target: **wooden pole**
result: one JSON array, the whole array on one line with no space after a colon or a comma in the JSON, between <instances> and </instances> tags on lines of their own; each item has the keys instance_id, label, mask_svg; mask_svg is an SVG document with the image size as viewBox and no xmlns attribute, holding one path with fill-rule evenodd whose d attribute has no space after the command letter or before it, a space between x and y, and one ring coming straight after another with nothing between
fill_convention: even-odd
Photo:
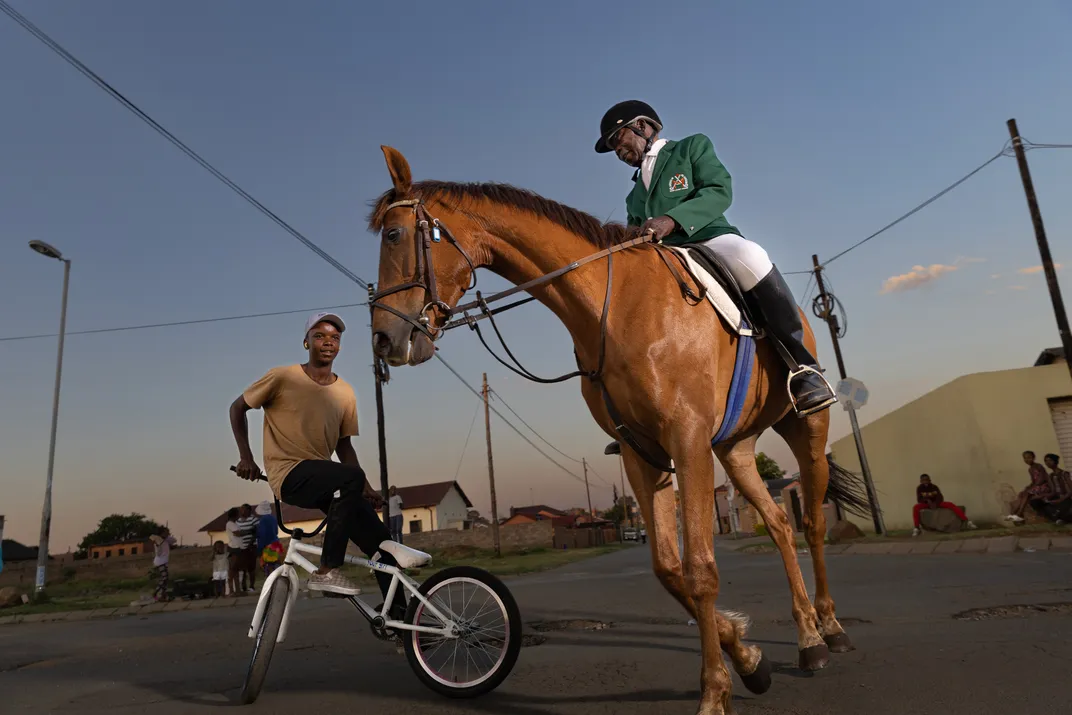
<instances>
[{"instance_id":1,"label":"wooden pole","mask_svg":"<svg viewBox=\"0 0 1072 715\"><path fill-rule=\"evenodd\" d=\"M1007 123L1022 180L1043 267L1051 299L1067 366L1072 375L1072 337L1048 243L1034 187L1022 142L1015 119L1009 119Z\"/></svg>"},{"instance_id":2,"label":"wooden pole","mask_svg":"<svg viewBox=\"0 0 1072 715\"><path fill-rule=\"evenodd\" d=\"M384 501L383 516L385 526L389 524L389 482L385 430L385 421L382 386L388 379L388 369L381 358L373 355L373 368L375 384L375 399L377 418L378 445L381 489L381 496ZM375 288L373 284L369 284L368 289L370 304L374 294Z\"/></svg>"},{"instance_id":3,"label":"wooden pole","mask_svg":"<svg viewBox=\"0 0 1072 715\"><path fill-rule=\"evenodd\" d=\"M484 373L482 391L485 409L486 434L491 507L493 537L496 556L501 556L501 548L494 476L490 421L489 389L486 372Z\"/></svg>"},{"instance_id":4,"label":"wooden pole","mask_svg":"<svg viewBox=\"0 0 1072 715\"><path fill-rule=\"evenodd\" d=\"M582 458L582 464L584 472L584 478L590 516L594 519L595 515L592 505L589 485L586 459Z\"/></svg>"},{"instance_id":5,"label":"wooden pole","mask_svg":"<svg viewBox=\"0 0 1072 715\"><path fill-rule=\"evenodd\" d=\"M882 514L879 505L864 447L862 437L855 410L851 405L846 405L860 462L876 534L885 535L886 531ZM823 318L828 325L841 379L847 379L845 366L839 343L837 318L833 311L833 301L826 291L822 276L822 269L817 256L813 253L813 264L820 297L823 303Z\"/></svg>"}]
</instances>

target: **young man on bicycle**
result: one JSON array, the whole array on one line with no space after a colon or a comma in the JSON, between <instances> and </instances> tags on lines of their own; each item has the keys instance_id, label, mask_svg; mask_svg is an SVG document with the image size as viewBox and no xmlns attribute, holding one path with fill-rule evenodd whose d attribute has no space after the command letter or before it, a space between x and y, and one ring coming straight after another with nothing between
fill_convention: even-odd
<instances>
[{"instance_id":1,"label":"young man on bicycle","mask_svg":"<svg viewBox=\"0 0 1072 715\"><path fill-rule=\"evenodd\" d=\"M307 319L304 346L308 351L307 363L273 368L244 391L230 407L230 420L241 458L235 470L241 478L256 480L262 476L249 444L246 414L250 409L264 409L263 451L268 483L279 500L299 507L321 509L327 517L320 568L308 580L309 589L347 596L360 595L360 589L340 572L349 539L372 559L376 553L381 564L411 567L427 562L429 556L391 541L389 532L366 497L378 499L360 465L350 438L358 433L356 398L352 387L332 370L346 324L334 313L318 313ZM385 599L391 576L376 571ZM339 462L331 460L332 453L338 454ZM392 609L401 606L400 598Z\"/></svg>"}]
</instances>

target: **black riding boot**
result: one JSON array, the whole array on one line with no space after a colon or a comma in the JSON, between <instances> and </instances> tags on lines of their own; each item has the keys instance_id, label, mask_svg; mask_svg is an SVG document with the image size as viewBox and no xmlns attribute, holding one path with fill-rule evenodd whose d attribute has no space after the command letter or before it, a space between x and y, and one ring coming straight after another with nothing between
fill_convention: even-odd
<instances>
[{"instance_id":1,"label":"black riding boot","mask_svg":"<svg viewBox=\"0 0 1072 715\"><path fill-rule=\"evenodd\" d=\"M797 305L791 291L776 267L751 290L744 294L750 312L769 338L780 345L779 353L794 374L802 368L811 368L792 377L789 388L799 417L824 409L837 402L836 396L829 385L818 372L819 368L816 359L803 344L804 331Z\"/></svg>"}]
</instances>

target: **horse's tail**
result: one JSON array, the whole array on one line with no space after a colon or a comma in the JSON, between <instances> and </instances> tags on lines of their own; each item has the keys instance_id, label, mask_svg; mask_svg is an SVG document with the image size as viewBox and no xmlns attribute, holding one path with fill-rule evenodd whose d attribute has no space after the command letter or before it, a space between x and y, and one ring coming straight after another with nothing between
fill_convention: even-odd
<instances>
[{"instance_id":1,"label":"horse's tail","mask_svg":"<svg viewBox=\"0 0 1072 715\"><path fill-rule=\"evenodd\" d=\"M827 461L829 469L829 479L827 489L827 497L844 510L861 517L867 518L871 517L870 501L868 497L863 478L847 470L835 462L828 454Z\"/></svg>"}]
</instances>

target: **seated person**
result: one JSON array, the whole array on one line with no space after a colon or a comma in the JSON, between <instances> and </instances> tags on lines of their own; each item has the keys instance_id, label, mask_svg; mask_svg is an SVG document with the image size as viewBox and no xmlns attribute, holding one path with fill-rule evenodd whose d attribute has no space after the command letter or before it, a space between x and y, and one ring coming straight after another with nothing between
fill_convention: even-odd
<instances>
[{"instance_id":1,"label":"seated person","mask_svg":"<svg viewBox=\"0 0 1072 715\"><path fill-rule=\"evenodd\" d=\"M1022 453L1023 461L1027 464L1031 482L1017 497L1011 506L1011 512L1003 519L1017 523L1021 523L1025 521L1023 514L1029 504L1040 515L1045 516L1041 510L1046 501L1054 496L1053 484L1044 467L1035 461L1035 453L1029 450Z\"/></svg>"},{"instance_id":2,"label":"seated person","mask_svg":"<svg viewBox=\"0 0 1072 715\"><path fill-rule=\"evenodd\" d=\"M1062 524L1067 521L1072 521L1072 475L1059 467L1060 456L1051 453L1044 456L1044 463L1049 469L1054 492L1052 496L1045 500L1041 506L1046 516L1057 523ZM1037 508L1033 502L1033 508Z\"/></svg>"},{"instance_id":3,"label":"seated person","mask_svg":"<svg viewBox=\"0 0 1072 715\"><path fill-rule=\"evenodd\" d=\"M913 509L913 520L914 524L913 537L921 534L920 512L925 509L938 509L943 508L951 510L965 524L966 528L975 529L976 525L967 518L965 513L957 506L951 502L945 501L941 491L931 480L928 474L921 474L920 483L917 487L917 501Z\"/></svg>"}]
</instances>

